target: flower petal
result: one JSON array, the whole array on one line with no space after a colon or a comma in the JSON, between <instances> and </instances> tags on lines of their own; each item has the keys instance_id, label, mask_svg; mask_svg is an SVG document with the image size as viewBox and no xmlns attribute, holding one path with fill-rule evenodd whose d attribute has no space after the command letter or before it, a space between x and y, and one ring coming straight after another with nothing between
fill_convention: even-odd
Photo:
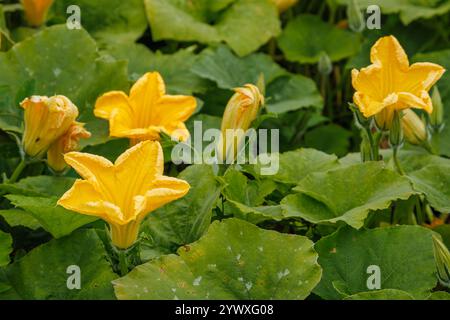
<instances>
[{"instance_id":1,"label":"flower petal","mask_svg":"<svg viewBox=\"0 0 450 320\"><path fill-rule=\"evenodd\" d=\"M381 70L380 66L376 65L370 65L369 67L363 68L359 71L355 69L352 70L352 84L356 91L364 92L366 94L378 100L383 100L382 94L381 77Z\"/></svg>"},{"instance_id":2,"label":"flower petal","mask_svg":"<svg viewBox=\"0 0 450 320\"><path fill-rule=\"evenodd\" d=\"M138 216L138 219L142 219L149 213L161 207L166 204L182 197L186 195L190 189L190 185L186 181L170 177L161 176L153 184L151 189L146 192L144 196L135 196L135 211Z\"/></svg>"},{"instance_id":3,"label":"flower petal","mask_svg":"<svg viewBox=\"0 0 450 320\"><path fill-rule=\"evenodd\" d=\"M108 222L122 223L122 217L123 215L119 207L109 202L104 200L103 196L97 191L90 181L77 179L71 189L70 189L59 199L58 204L67 209L84 214L98 217Z\"/></svg>"},{"instance_id":4,"label":"flower petal","mask_svg":"<svg viewBox=\"0 0 450 320\"><path fill-rule=\"evenodd\" d=\"M122 199L119 203L122 208L128 208L126 213L127 218L131 216L134 205L132 203L134 196L144 194L150 187L155 178L163 174L164 166L163 151L159 142L153 141L146 141L140 143L124 152L115 162L115 175L121 187L120 198Z\"/></svg>"},{"instance_id":5,"label":"flower petal","mask_svg":"<svg viewBox=\"0 0 450 320\"><path fill-rule=\"evenodd\" d=\"M184 122L195 112L197 104L195 97L190 96L174 95L176 96L166 95L159 100L157 113L162 125L180 121Z\"/></svg>"},{"instance_id":6,"label":"flower petal","mask_svg":"<svg viewBox=\"0 0 450 320\"><path fill-rule=\"evenodd\" d=\"M97 191L103 195L104 199L115 203L115 196L117 189L113 170L113 165L110 161L103 157L86 153L76 152L70 152L64 155L64 159L66 163L76 170L80 175L82 177L91 183Z\"/></svg>"},{"instance_id":7,"label":"flower petal","mask_svg":"<svg viewBox=\"0 0 450 320\"><path fill-rule=\"evenodd\" d=\"M409 69L402 82L400 91L410 92L414 94L419 95L422 90L429 91L434 84L441 78L445 71L445 70L442 66L432 63L416 63L411 65Z\"/></svg>"},{"instance_id":8,"label":"flower petal","mask_svg":"<svg viewBox=\"0 0 450 320\"><path fill-rule=\"evenodd\" d=\"M383 68L396 67L401 70L405 72L408 70L409 65L409 61L407 56L404 50L398 41L394 36L387 36L379 39L374 45L371 50L370 58L372 63L381 65Z\"/></svg>"},{"instance_id":9,"label":"flower petal","mask_svg":"<svg viewBox=\"0 0 450 320\"><path fill-rule=\"evenodd\" d=\"M396 109L402 109L413 108L422 109L429 113L433 112L432 111L432 109L431 98L427 101L426 97L422 98L423 97L418 97L408 92L401 92L397 94L398 96L398 102L396 105ZM428 96L429 97L427 92L423 92Z\"/></svg>"},{"instance_id":10,"label":"flower petal","mask_svg":"<svg viewBox=\"0 0 450 320\"><path fill-rule=\"evenodd\" d=\"M112 91L107 93L106 93L99 97L96 102L95 106L94 111L95 116L105 119L110 119L112 112L116 109L123 110L123 112L131 113L131 108L129 104L127 95L123 92L119 91Z\"/></svg>"},{"instance_id":11,"label":"flower petal","mask_svg":"<svg viewBox=\"0 0 450 320\"><path fill-rule=\"evenodd\" d=\"M165 85L161 75L157 72L150 72L152 73L147 73L138 80L133 86L130 92L130 103L137 121L137 127L144 128L155 122L152 122L154 110L154 106L165 93Z\"/></svg>"}]
</instances>

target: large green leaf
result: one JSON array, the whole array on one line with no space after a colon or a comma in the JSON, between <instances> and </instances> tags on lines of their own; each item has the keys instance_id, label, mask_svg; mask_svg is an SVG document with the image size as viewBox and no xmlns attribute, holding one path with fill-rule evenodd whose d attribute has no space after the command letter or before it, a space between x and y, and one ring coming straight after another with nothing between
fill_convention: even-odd
<instances>
[{"instance_id":1,"label":"large green leaf","mask_svg":"<svg viewBox=\"0 0 450 320\"><path fill-rule=\"evenodd\" d=\"M400 13L400 18L404 24L408 24L415 20L422 18L427 19L438 15L442 15L450 11L450 2L438 0L356 0L360 8L366 8L371 5L377 5L381 7L382 12L386 14L393 13ZM349 4L351 0L336 0L341 4Z\"/></svg>"},{"instance_id":2,"label":"large green leaf","mask_svg":"<svg viewBox=\"0 0 450 320\"><path fill-rule=\"evenodd\" d=\"M394 200L405 200L415 193L408 179L386 168L382 162L368 162L330 171L310 174L297 185L294 189L298 194L289 195L281 201L285 217L300 217L312 223L335 223L342 221L353 227L358 229L362 227L370 210L387 209Z\"/></svg>"},{"instance_id":3,"label":"large green leaf","mask_svg":"<svg viewBox=\"0 0 450 320\"><path fill-rule=\"evenodd\" d=\"M358 293L344 298L344 300L413 300L414 298L408 293L404 291L395 289L384 289L380 290L376 290Z\"/></svg>"},{"instance_id":4,"label":"large green leaf","mask_svg":"<svg viewBox=\"0 0 450 320\"><path fill-rule=\"evenodd\" d=\"M304 148L279 154L272 154L271 157L277 157L279 161L279 169L277 173L272 175L266 177L275 181L287 184L296 184L309 174L315 172L325 171L339 166L338 160L336 156L327 154L313 149L307 149ZM252 171L256 173L261 172L261 168L265 167L259 162L254 167Z\"/></svg>"},{"instance_id":5,"label":"large green leaf","mask_svg":"<svg viewBox=\"0 0 450 320\"><path fill-rule=\"evenodd\" d=\"M41 197L33 197L18 195L7 195L6 197L16 206L21 208L30 214L40 223L42 227L56 238L62 237L71 233L75 230L98 219L96 217L79 214L65 209L56 205L58 198L56 197L45 198Z\"/></svg>"},{"instance_id":6,"label":"large green leaf","mask_svg":"<svg viewBox=\"0 0 450 320\"><path fill-rule=\"evenodd\" d=\"M151 25L152 35L155 40L170 39L182 41L195 41L208 44L224 41L241 57L254 51L280 32L280 24L276 7L271 0L237 0L221 1L220 6L214 1L192 0L145 0L147 15Z\"/></svg>"},{"instance_id":7,"label":"large green leaf","mask_svg":"<svg viewBox=\"0 0 450 320\"><path fill-rule=\"evenodd\" d=\"M450 300L450 293L442 291L435 291L437 292L433 292L428 298L428 300Z\"/></svg>"},{"instance_id":8,"label":"large green leaf","mask_svg":"<svg viewBox=\"0 0 450 320\"><path fill-rule=\"evenodd\" d=\"M6 210L0 210L0 215L8 224L8 225L12 227L21 226L29 228L33 230L37 229L41 227L41 225L38 220L34 218L31 214L23 210L17 209L8 209Z\"/></svg>"},{"instance_id":9,"label":"large green leaf","mask_svg":"<svg viewBox=\"0 0 450 320\"><path fill-rule=\"evenodd\" d=\"M184 170L178 177L190 183L191 188L189 192L186 196L167 205L151 213L143 223L141 230L151 239L145 245L144 258L148 259L161 254L175 252L181 246L197 240L205 233L211 221L212 210L215 206L221 191L221 185L215 176L211 167L206 165L193 165Z\"/></svg>"},{"instance_id":10,"label":"large green leaf","mask_svg":"<svg viewBox=\"0 0 450 320\"><path fill-rule=\"evenodd\" d=\"M120 299L305 299L321 278L321 270L317 262L317 255L312 247L313 243L305 237L264 230L246 222L236 219L229 219L224 221L213 223L205 236L195 243L179 249L178 255L169 255L137 267L126 276L114 281L116 296Z\"/></svg>"},{"instance_id":11,"label":"large green leaf","mask_svg":"<svg viewBox=\"0 0 450 320\"><path fill-rule=\"evenodd\" d=\"M61 94L66 96L78 106L80 113L79 121L87 123L87 129L93 133L92 138L88 140L91 144L104 141L108 138L107 122L93 117L93 106L98 96L107 91L115 89L125 90L128 86L128 82L125 61L118 62L111 59L100 58L96 44L85 30L68 30L65 24L48 28L17 44L8 52L0 54L0 108L2 112L0 116L0 129L7 130L21 131L22 123L21 109L18 104L26 97L33 95L48 95Z\"/></svg>"},{"instance_id":12,"label":"large green leaf","mask_svg":"<svg viewBox=\"0 0 450 320\"><path fill-rule=\"evenodd\" d=\"M157 71L161 74L167 87L168 93L179 94L191 94L205 91L208 84L206 80L197 75L191 70L195 64L199 59L199 56L194 53L194 47L179 50L175 53L171 54L164 54L160 52L152 52L145 46L141 44L131 44L126 46L119 45L109 49L108 53L112 54L116 59L123 59L128 60L128 71L130 79L135 81L144 74L148 72Z\"/></svg>"},{"instance_id":13,"label":"large green leaf","mask_svg":"<svg viewBox=\"0 0 450 320\"><path fill-rule=\"evenodd\" d=\"M436 268L434 259L432 239L432 231L418 226L397 226L391 227L358 231L348 227L341 229L335 233L318 241L315 247L319 254L319 263L322 267L324 272L321 282L313 292L325 299L337 299L342 298L344 294L338 292L335 288L345 289L346 294L351 295L368 291L367 283L373 271L368 270L368 266L378 266L381 278L381 289L395 289L405 291L416 298L425 298L430 294L430 290L437 284L435 273Z\"/></svg>"},{"instance_id":14,"label":"large green leaf","mask_svg":"<svg viewBox=\"0 0 450 320\"><path fill-rule=\"evenodd\" d=\"M13 194L25 195L30 196L42 196L40 197L51 196L60 197L72 186L75 180L74 178L66 177L42 176L35 176L33 177L27 177L14 184L0 184L0 190Z\"/></svg>"},{"instance_id":15,"label":"large green leaf","mask_svg":"<svg viewBox=\"0 0 450 320\"><path fill-rule=\"evenodd\" d=\"M12 239L11 235L0 230L0 267L7 266L5 265L9 264L10 260L9 256L12 251Z\"/></svg>"},{"instance_id":16,"label":"large green leaf","mask_svg":"<svg viewBox=\"0 0 450 320\"><path fill-rule=\"evenodd\" d=\"M253 223L258 223L265 220L281 220L281 206L263 206L265 201L265 197L272 193L276 188L276 183L270 179L254 180L248 179L243 173L231 168L229 168L223 176L226 185L222 192L227 202L225 202L225 212L241 219L249 221Z\"/></svg>"},{"instance_id":17,"label":"large green leaf","mask_svg":"<svg viewBox=\"0 0 450 320\"><path fill-rule=\"evenodd\" d=\"M346 154L350 146L350 139L352 136L351 132L336 124L330 124L326 125L318 126L305 134L305 146L310 148L314 148L330 154L335 154L338 156L342 156Z\"/></svg>"},{"instance_id":18,"label":"large green leaf","mask_svg":"<svg viewBox=\"0 0 450 320\"><path fill-rule=\"evenodd\" d=\"M278 39L279 46L289 61L304 63L317 63L323 53L326 53L332 61L337 61L349 57L358 52L360 45L360 41L358 35L338 28L321 20L320 17L312 15L300 15L289 22L281 35ZM319 36L311 36L313 35L321 35Z\"/></svg>"},{"instance_id":19,"label":"large green leaf","mask_svg":"<svg viewBox=\"0 0 450 320\"><path fill-rule=\"evenodd\" d=\"M277 64L267 55L260 53L253 54L242 58L237 57L225 46L219 46L216 50L206 49L201 53L199 58L192 67L192 71L199 76L215 82L219 88L226 89L232 89L236 87L240 87L248 83L257 84L259 78L262 73L267 84L279 77L288 73Z\"/></svg>"},{"instance_id":20,"label":"large green leaf","mask_svg":"<svg viewBox=\"0 0 450 320\"><path fill-rule=\"evenodd\" d=\"M427 200L434 209L444 213L450 213L450 165L444 166L431 165L423 168L423 169L416 171L409 175L413 183L414 189L424 194L425 194Z\"/></svg>"},{"instance_id":21,"label":"large green leaf","mask_svg":"<svg viewBox=\"0 0 450 320\"><path fill-rule=\"evenodd\" d=\"M323 105L323 99L318 90L315 82L311 79L301 75L290 75L278 78L274 81L268 84L266 91L267 107L270 112L278 114L303 108L308 108L310 107L318 109L322 109Z\"/></svg>"},{"instance_id":22,"label":"large green leaf","mask_svg":"<svg viewBox=\"0 0 450 320\"><path fill-rule=\"evenodd\" d=\"M88 0L57 0L52 7L53 19L60 23L65 23L68 17L67 8L72 5L76 5L80 8L81 14L81 24L90 34L103 43L108 44L116 42L125 45L132 43L142 35L147 26L147 22L144 9L143 0L129 0L125 1L119 0L98 0L94 1Z\"/></svg>"},{"instance_id":23,"label":"large green leaf","mask_svg":"<svg viewBox=\"0 0 450 320\"><path fill-rule=\"evenodd\" d=\"M106 259L106 253L102 243L94 230L80 230L69 236L61 239L53 240L36 248L18 261L10 265L6 270L6 276L11 289L22 299L44 300L51 299L114 299L113 289L111 283L116 277ZM66 272L69 266L78 266L80 270L81 288L69 290L67 286L67 281L70 275ZM8 296L10 292L0 293L0 300L4 295Z\"/></svg>"}]
</instances>

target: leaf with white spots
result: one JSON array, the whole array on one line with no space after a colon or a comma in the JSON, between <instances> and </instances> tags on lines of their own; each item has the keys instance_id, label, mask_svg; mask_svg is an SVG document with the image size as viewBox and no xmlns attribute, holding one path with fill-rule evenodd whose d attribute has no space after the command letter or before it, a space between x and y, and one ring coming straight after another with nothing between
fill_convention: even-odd
<instances>
[{"instance_id":1,"label":"leaf with white spots","mask_svg":"<svg viewBox=\"0 0 450 320\"><path fill-rule=\"evenodd\" d=\"M126 276L113 282L118 299L303 299L307 297L321 278L321 269L317 262L318 256L313 247L313 243L303 236L283 234L273 231L264 230L239 219L228 219L221 222L214 222L210 227L207 234L195 243L180 248L177 255L166 255L137 267Z\"/></svg>"}]
</instances>

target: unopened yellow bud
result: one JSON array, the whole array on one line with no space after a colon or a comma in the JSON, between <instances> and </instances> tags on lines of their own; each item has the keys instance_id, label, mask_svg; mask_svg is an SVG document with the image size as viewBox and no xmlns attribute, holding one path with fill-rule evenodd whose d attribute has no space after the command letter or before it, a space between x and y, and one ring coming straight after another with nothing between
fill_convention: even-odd
<instances>
[{"instance_id":1,"label":"unopened yellow bud","mask_svg":"<svg viewBox=\"0 0 450 320\"><path fill-rule=\"evenodd\" d=\"M22 0L22 4L24 8L26 18L29 24L34 27L38 27L42 25L45 21L48 11L54 0Z\"/></svg>"},{"instance_id":2,"label":"unopened yellow bud","mask_svg":"<svg viewBox=\"0 0 450 320\"><path fill-rule=\"evenodd\" d=\"M222 138L219 144L219 153L223 151L223 154L219 154L219 158L223 160L225 155L228 160L228 155L232 150L235 157L239 146L243 137L239 135L230 139L226 140L227 131L233 130L236 131L238 130L245 131L249 129L251 124L256 118L260 108L264 103L264 97L260 92L257 86L251 84L247 84L243 87L235 89L235 93L226 106L221 125Z\"/></svg>"},{"instance_id":3,"label":"unopened yellow bud","mask_svg":"<svg viewBox=\"0 0 450 320\"><path fill-rule=\"evenodd\" d=\"M423 142L427 140L427 132L425 124L422 120L415 112L410 109L404 109L403 112L403 116L401 119L402 127L405 139L410 143L415 145L419 145L423 143Z\"/></svg>"},{"instance_id":4,"label":"unopened yellow bud","mask_svg":"<svg viewBox=\"0 0 450 320\"><path fill-rule=\"evenodd\" d=\"M287 10L291 7L295 5L298 1L299 0L272 0L275 4L277 7L279 12L281 13Z\"/></svg>"},{"instance_id":5,"label":"unopened yellow bud","mask_svg":"<svg viewBox=\"0 0 450 320\"><path fill-rule=\"evenodd\" d=\"M76 122L74 122L65 134L64 134L53 143L50 147L47 153L47 161L50 168L57 172L65 171L67 165L64 159L64 154L73 151L79 151L79 143L80 139L86 139L90 137L91 133L84 128L84 124Z\"/></svg>"},{"instance_id":6,"label":"unopened yellow bud","mask_svg":"<svg viewBox=\"0 0 450 320\"><path fill-rule=\"evenodd\" d=\"M64 96L54 96L49 98L44 96L32 96L31 98L27 98L21 103L21 107L25 110L24 115L25 129L22 142L25 153L34 158L40 158L46 153L52 143L62 136L70 127L78 116L78 109L69 99Z\"/></svg>"}]
</instances>

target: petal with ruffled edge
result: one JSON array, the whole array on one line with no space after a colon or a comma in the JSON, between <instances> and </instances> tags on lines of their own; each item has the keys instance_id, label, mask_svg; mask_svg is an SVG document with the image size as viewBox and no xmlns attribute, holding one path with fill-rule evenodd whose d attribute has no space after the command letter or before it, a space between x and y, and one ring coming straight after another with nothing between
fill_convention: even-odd
<instances>
[{"instance_id":1,"label":"petal with ruffled edge","mask_svg":"<svg viewBox=\"0 0 450 320\"><path fill-rule=\"evenodd\" d=\"M404 76L401 82L400 91L410 92L416 95L420 95L420 91L429 91L432 87L442 76L445 72L445 70L442 66L432 63L426 63L416 63L410 66L409 70Z\"/></svg>"},{"instance_id":2,"label":"petal with ruffled edge","mask_svg":"<svg viewBox=\"0 0 450 320\"><path fill-rule=\"evenodd\" d=\"M96 102L95 106L94 111L95 116L100 118L107 119L111 119L111 114L114 110L118 109L131 114L131 108L128 101L128 96L124 92L118 91L112 91L107 93L106 93L99 97Z\"/></svg>"},{"instance_id":3,"label":"petal with ruffled edge","mask_svg":"<svg viewBox=\"0 0 450 320\"><path fill-rule=\"evenodd\" d=\"M136 196L134 206L136 214L139 220L141 220L149 213L159 208L168 203L178 199L184 196L189 192L190 186L186 181L175 178L162 176L157 179L153 184L150 190L149 190L143 195Z\"/></svg>"},{"instance_id":4,"label":"petal with ruffled edge","mask_svg":"<svg viewBox=\"0 0 450 320\"><path fill-rule=\"evenodd\" d=\"M100 193L102 194L105 200L115 203L117 187L113 169L113 165L110 161L103 157L86 153L76 152L69 152L64 155L64 159L66 163L76 170L83 178L92 183L93 187Z\"/></svg>"},{"instance_id":5,"label":"petal with ruffled edge","mask_svg":"<svg viewBox=\"0 0 450 320\"><path fill-rule=\"evenodd\" d=\"M77 179L71 189L70 189L59 199L58 204L67 209L87 215L95 216L111 223L117 223L124 224L123 215L120 208L114 204L104 199L102 194L98 192L90 181Z\"/></svg>"}]
</instances>

